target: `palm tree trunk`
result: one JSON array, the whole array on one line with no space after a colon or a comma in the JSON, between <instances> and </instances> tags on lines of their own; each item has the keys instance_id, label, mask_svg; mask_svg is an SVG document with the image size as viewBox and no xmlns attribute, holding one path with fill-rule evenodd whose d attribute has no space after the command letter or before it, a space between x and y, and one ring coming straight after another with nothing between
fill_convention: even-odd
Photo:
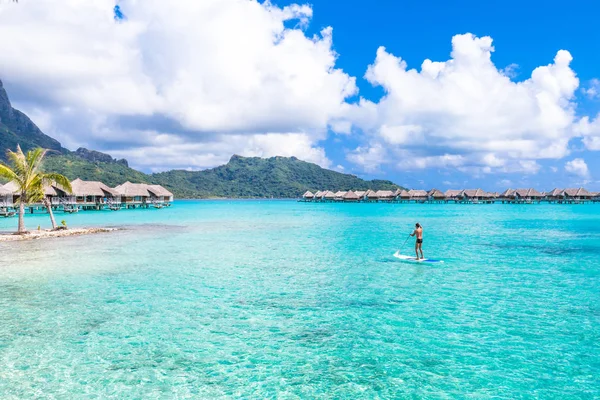
<instances>
[{"instance_id":1,"label":"palm tree trunk","mask_svg":"<svg viewBox=\"0 0 600 400\"><path fill-rule=\"evenodd\" d=\"M52 208L51 203L46 196L44 196L43 201L43 203L47 210L49 214L51 221L53 231L54 230L56 230L57 226L56 227L56 222L54 217Z\"/></svg>"},{"instance_id":2,"label":"palm tree trunk","mask_svg":"<svg viewBox=\"0 0 600 400\"><path fill-rule=\"evenodd\" d=\"M19 206L18 225L18 233L21 234L25 233L26 231L24 220L25 204L21 201L19 201Z\"/></svg>"}]
</instances>

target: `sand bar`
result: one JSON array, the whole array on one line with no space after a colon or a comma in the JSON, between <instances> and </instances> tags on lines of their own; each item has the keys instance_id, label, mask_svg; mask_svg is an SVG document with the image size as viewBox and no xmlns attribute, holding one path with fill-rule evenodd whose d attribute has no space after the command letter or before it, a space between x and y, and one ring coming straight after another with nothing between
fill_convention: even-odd
<instances>
[{"instance_id":1,"label":"sand bar","mask_svg":"<svg viewBox=\"0 0 600 400\"><path fill-rule=\"evenodd\" d=\"M50 230L34 230L21 235L17 234L0 234L0 242L27 240L33 240L51 238L91 234L111 232L118 230L118 228L70 228L72 229Z\"/></svg>"}]
</instances>

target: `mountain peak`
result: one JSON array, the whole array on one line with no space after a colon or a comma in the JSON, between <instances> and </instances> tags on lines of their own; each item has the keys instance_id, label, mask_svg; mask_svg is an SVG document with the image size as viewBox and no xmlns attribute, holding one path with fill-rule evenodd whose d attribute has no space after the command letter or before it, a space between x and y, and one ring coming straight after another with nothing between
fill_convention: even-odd
<instances>
[{"instance_id":1,"label":"mountain peak","mask_svg":"<svg viewBox=\"0 0 600 400\"><path fill-rule=\"evenodd\" d=\"M14 150L19 144L24 152L36 147L40 147L61 152L65 151L59 142L43 133L24 113L12 107L10 100L1 80L0 81L0 149L9 149ZM3 158L5 152L1 152L0 158Z\"/></svg>"},{"instance_id":2,"label":"mountain peak","mask_svg":"<svg viewBox=\"0 0 600 400\"><path fill-rule=\"evenodd\" d=\"M111 155L97 151L93 150L89 150L85 148L81 147L75 151L75 155L86 160L93 162L114 163L121 164L125 166L129 166L127 160L123 159L114 159Z\"/></svg>"}]
</instances>

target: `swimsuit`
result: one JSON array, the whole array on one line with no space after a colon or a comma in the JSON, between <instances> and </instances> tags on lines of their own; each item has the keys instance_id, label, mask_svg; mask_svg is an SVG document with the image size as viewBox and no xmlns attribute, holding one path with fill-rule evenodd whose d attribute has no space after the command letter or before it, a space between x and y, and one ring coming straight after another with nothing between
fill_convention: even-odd
<instances>
[{"instance_id":1,"label":"swimsuit","mask_svg":"<svg viewBox=\"0 0 600 400\"><path fill-rule=\"evenodd\" d=\"M423 243L423 239L417 239L417 244L422 244Z\"/></svg>"}]
</instances>

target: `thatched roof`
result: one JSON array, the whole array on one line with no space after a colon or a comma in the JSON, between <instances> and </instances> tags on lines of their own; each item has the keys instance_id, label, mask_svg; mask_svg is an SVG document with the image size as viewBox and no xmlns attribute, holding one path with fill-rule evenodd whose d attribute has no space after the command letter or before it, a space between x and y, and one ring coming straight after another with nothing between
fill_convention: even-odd
<instances>
[{"instance_id":1,"label":"thatched roof","mask_svg":"<svg viewBox=\"0 0 600 400\"><path fill-rule=\"evenodd\" d=\"M335 193L335 197L337 198L341 198L347 193L343 191L339 191Z\"/></svg>"},{"instance_id":2,"label":"thatched roof","mask_svg":"<svg viewBox=\"0 0 600 400\"><path fill-rule=\"evenodd\" d=\"M444 198L446 197L444 193L437 189L432 189L428 192L428 196L435 198Z\"/></svg>"},{"instance_id":3,"label":"thatched roof","mask_svg":"<svg viewBox=\"0 0 600 400\"><path fill-rule=\"evenodd\" d=\"M547 196L556 197L561 197L564 195L564 191L565 190L556 188L551 191L546 193Z\"/></svg>"},{"instance_id":4,"label":"thatched roof","mask_svg":"<svg viewBox=\"0 0 600 400\"><path fill-rule=\"evenodd\" d=\"M17 184L13 181L11 181L4 185L3 188L13 194L20 194L18 188ZM51 185L45 185L44 188L44 194L47 196L57 196L58 194L56 190L56 188Z\"/></svg>"},{"instance_id":5,"label":"thatched roof","mask_svg":"<svg viewBox=\"0 0 600 400\"><path fill-rule=\"evenodd\" d=\"M448 190L444 193L447 198L454 198L458 196L462 191L460 190Z\"/></svg>"},{"instance_id":6,"label":"thatched roof","mask_svg":"<svg viewBox=\"0 0 600 400\"><path fill-rule=\"evenodd\" d=\"M375 199L379 198L379 197L376 192L375 192L372 190L368 190L365 195L368 197L366 198Z\"/></svg>"},{"instance_id":7,"label":"thatched roof","mask_svg":"<svg viewBox=\"0 0 600 400\"><path fill-rule=\"evenodd\" d=\"M354 193L359 197L361 198L364 197L367 192L368 191L355 191Z\"/></svg>"},{"instance_id":8,"label":"thatched roof","mask_svg":"<svg viewBox=\"0 0 600 400\"><path fill-rule=\"evenodd\" d=\"M513 197L515 193L515 190L511 189L507 189L501 194L501 198L502 197L506 198Z\"/></svg>"},{"instance_id":9,"label":"thatched roof","mask_svg":"<svg viewBox=\"0 0 600 400\"><path fill-rule=\"evenodd\" d=\"M150 194L147 188L147 185L141 184L135 184L128 181L123 184L115 187L114 189L119 195L127 197L138 197L136 196L145 197L150 197Z\"/></svg>"},{"instance_id":10,"label":"thatched roof","mask_svg":"<svg viewBox=\"0 0 600 400\"><path fill-rule=\"evenodd\" d=\"M394 194L394 192L387 190L380 190L376 192L376 195L380 198L391 198L395 197Z\"/></svg>"},{"instance_id":11,"label":"thatched roof","mask_svg":"<svg viewBox=\"0 0 600 400\"><path fill-rule=\"evenodd\" d=\"M344 200L359 200L360 198L356 193L352 191L349 191L345 193L343 197Z\"/></svg>"},{"instance_id":12,"label":"thatched roof","mask_svg":"<svg viewBox=\"0 0 600 400\"><path fill-rule=\"evenodd\" d=\"M401 190L398 195L400 198L404 198L406 199L411 197L411 194L406 190Z\"/></svg>"},{"instance_id":13,"label":"thatched roof","mask_svg":"<svg viewBox=\"0 0 600 400\"><path fill-rule=\"evenodd\" d=\"M332 192L332 191L328 191L322 196L328 199L332 199L335 198L335 193Z\"/></svg>"},{"instance_id":14,"label":"thatched roof","mask_svg":"<svg viewBox=\"0 0 600 400\"><path fill-rule=\"evenodd\" d=\"M466 189L468 190L463 190L461 194L465 197L473 198L478 197L486 197L486 192L485 192L481 189Z\"/></svg>"},{"instance_id":15,"label":"thatched roof","mask_svg":"<svg viewBox=\"0 0 600 400\"><path fill-rule=\"evenodd\" d=\"M312 192L308 191L306 191L303 195L302 197L305 198L314 198L315 196Z\"/></svg>"},{"instance_id":16,"label":"thatched roof","mask_svg":"<svg viewBox=\"0 0 600 400\"><path fill-rule=\"evenodd\" d=\"M564 192L566 196L571 197L589 197L593 195L590 192L583 188L578 188L580 189L565 189Z\"/></svg>"},{"instance_id":17,"label":"thatched roof","mask_svg":"<svg viewBox=\"0 0 600 400\"><path fill-rule=\"evenodd\" d=\"M6 183L3 187L11 193L15 194L19 194L18 191L17 185L15 182L11 181L11 182Z\"/></svg>"},{"instance_id":18,"label":"thatched roof","mask_svg":"<svg viewBox=\"0 0 600 400\"><path fill-rule=\"evenodd\" d=\"M539 198L543 197L543 195L535 189L531 188L529 189L517 189L514 191L514 195L518 195L520 197L530 197Z\"/></svg>"},{"instance_id":19,"label":"thatched roof","mask_svg":"<svg viewBox=\"0 0 600 400\"><path fill-rule=\"evenodd\" d=\"M424 190L412 190L412 189L408 192L412 198L427 198L428 196L427 192Z\"/></svg>"},{"instance_id":20,"label":"thatched roof","mask_svg":"<svg viewBox=\"0 0 600 400\"><path fill-rule=\"evenodd\" d=\"M150 194L155 196L158 197L164 196L169 197L173 196L173 194L162 186L160 185L147 185L141 184L147 187L146 188L150 193Z\"/></svg>"},{"instance_id":21,"label":"thatched roof","mask_svg":"<svg viewBox=\"0 0 600 400\"><path fill-rule=\"evenodd\" d=\"M84 181L78 178L71 182L72 192L73 196L118 196L118 191L109 187L103 183L98 181Z\"/></svg>"},{"instance_id":22,"label":"thatched roof","mask_svg":"<svg viewBox=\"0 0 600 400\"><path fill-rule=\"evenodd\" d=\"M0 196L4 196L8 195L13 194L13 191L10 190L6 188L2 185L0 185Z\"/></svg>"},{"instance_id":23,"label":"thatched roof","mask_svg":"<svg viewBox=\"0 0 600 400\"><path fill-rule=\"evenodd\" d=\"M322 197L323 193L322 191L317 191L314 195L315 198L319 198Z\"/></svg>"}]
</instances>

